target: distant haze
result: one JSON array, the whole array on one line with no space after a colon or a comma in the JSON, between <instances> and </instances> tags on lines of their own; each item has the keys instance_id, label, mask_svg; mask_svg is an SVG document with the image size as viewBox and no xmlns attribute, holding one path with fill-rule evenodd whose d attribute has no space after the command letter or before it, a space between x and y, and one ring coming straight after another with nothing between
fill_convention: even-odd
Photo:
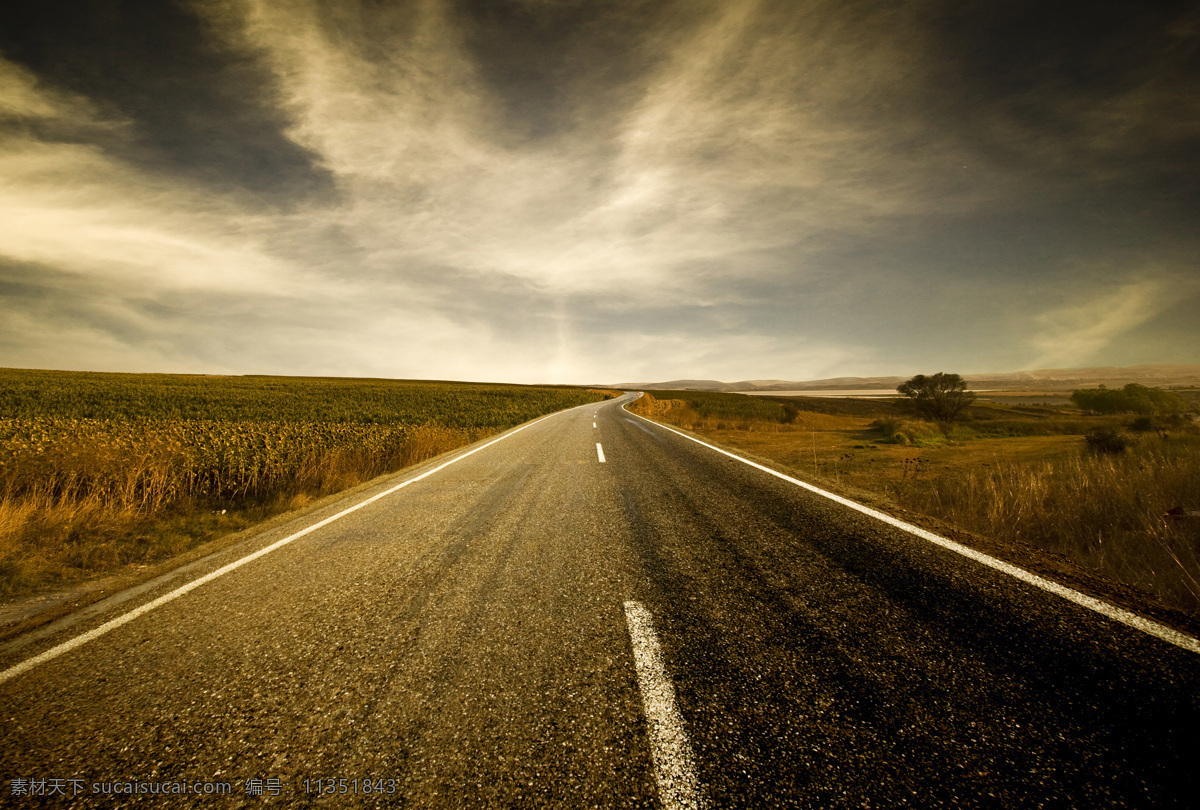
<instances>
[{"instance_id":1,"label":"distant haze","mask_svg":"<svg viewBox=\"0 0 1200 810\"><path fill-rule=\"evenodd\" d=\"M1104 385L1112 387L1133 383L1156 386L1200 387L1200 365L1143 365L1123 368L1101 367L965 374L961 375L971 389L1019 389L1053 390ZM746 392L758 392L859 390L865 393L891 391L908 378L903 376L843 377L804 381L756 380L727 383L715 380L676 380L653 383L619 383L612 387L630 390L692 390Z\"/></svg>"},{"instance_id":2,"label":"distant haze","mask_svg":"<svg viewBox=\"0 0 1200 810\"><path fill-rule=\"evenodd\" d=\"M328 375L536 382L703 379L807 380L986 369L1200 363L1200 15L1194 2L1123 3L956 0L413 0L409 2L194 0L141 4L102 0L4 0L0 23L0 366L137 371Z\"/></svg>"}]
</instances>

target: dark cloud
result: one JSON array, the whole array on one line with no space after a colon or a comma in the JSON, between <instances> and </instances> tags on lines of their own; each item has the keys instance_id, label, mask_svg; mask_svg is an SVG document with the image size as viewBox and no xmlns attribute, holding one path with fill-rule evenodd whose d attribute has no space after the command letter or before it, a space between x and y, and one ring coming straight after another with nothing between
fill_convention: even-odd
<instances>
[{"instance_id":1,"label":"dark cloud","mask_svg":"<svg viewBox=\"0 0 1200 810\"><path fill-rule=\"evenodd\" d=\"M930 5L926 16L933 81L926 96L927 114L969 141L983 156L1004 166L1065 180L1104 182L1117 179L1162 182L1185 171L1195 187L1200 179L1200 131L1196 87L1200 86L1200 10L1194 2L1135 3L1086 0L1046 3L1028 0L1000 3L941 1Z\"/></svg>"},{"instance_id":2,"label":"dark cloud","mask_svg":"<svg viewBox=\"0 0 1200 810\"><path fill-rule=\"evenodd\" d=\"M255 193L291 197L330 192L332 178L320 167L317 156L294 143L284 133L290 123L278 106L278 94L271 75L253 54L219 43L204 22L183 2L129 0L8 0L0 6L0 54L34 72L41 81L89 98L105 118L128 125L110 130L98 143L125 161L159 172L183 175L222 188L241 188ZM60 127L50 135L70 140L73 133Z\"/></svg>"},{"instance_id":3,"label":"dark cloud","mask_svg":"<svg viewBox=\"0 0 1200 810\"><path fill-rule=\"evenodd\" d=\"M681 3L649 0L453 0L454 16L481 79L500 108L504 125L517 139L547 137L604 123L615 107L636 97L644 79L665 54L662 39L675 36L712 8L708 2Z\"/></svg>"}]
</instances>

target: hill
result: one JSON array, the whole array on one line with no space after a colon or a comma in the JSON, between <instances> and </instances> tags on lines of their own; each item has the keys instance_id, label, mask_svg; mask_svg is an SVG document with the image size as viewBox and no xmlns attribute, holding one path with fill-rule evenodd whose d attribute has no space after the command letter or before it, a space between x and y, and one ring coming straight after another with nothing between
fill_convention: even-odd
<instances>
[{"instance_id":1,"label":"hill","mask_svg":"<svg viewBox=\"0 0 1200 810\"><path fill-rule=\"evenodd\" d=\"M1121 386L1131 382L1160 387L1200 387L1200 365L1164 364L1149 364L1125 367L1094 367L963 374L972 389L1020 390L1035 385L1039 390L1050 389L1069 390L1082 387ZM893 390L908 377L902 376L882 376L878 377L841 377L801 381L769 380L752 380L729 383L713 380L678 380L656 383L622 383L611 387L628 390L686 390L732 392L827 390L831 389L872 391Z\"/></svg>"}]
</instances>

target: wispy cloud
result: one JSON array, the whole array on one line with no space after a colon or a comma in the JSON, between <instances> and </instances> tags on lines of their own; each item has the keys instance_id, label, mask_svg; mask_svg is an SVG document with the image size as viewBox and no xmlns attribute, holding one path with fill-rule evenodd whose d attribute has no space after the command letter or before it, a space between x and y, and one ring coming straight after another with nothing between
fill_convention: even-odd
<instances>
[{"instance_id":1,"label":"wispy cloud","mask_svg":"<svg viewBox=\"0 0 1200 810\"><path fill-rule=\"evenodd\" d=\"M1180 294L1195 294L1196 286L1181 279L1171 279L1160 273L1143 273L1111 289L1100 291L1081 291L1073 302L1041 312L1033 319L1035 334L1029 343L1038 352L1030 368L1069 367L1098 362L1104 351L1134 329L1150 321L1176 303ZM1181 285L1192 289L1181 290Z\"/></svg>"},{"instance_id":2,"label":"wispy cloud","mask_svg":"<svg viewBox=\"0 0 1200 810\"><path fill-rule=\"evenodd\" d=\"M942 183L927 171L929 161L959 160L914 120L902 139L921 142L918 151L836 111L837 104L896 93L897 61L912 63L911 42L892 36L881 46L877 36L897 21L886 15L871 21L872 30L820 30L834 15L768 14L759 3L750 0L718 6L715 12L660 43L667 53L658 69L638 79L637 100L600 132L575 129L529 145L493 136L502 119L469 62L445 4L425 1L389 24L397 31L389 57L371 60L371 38L353 13L321 18L313 7L254 4L235 15L225 6L224 29L269 55L295 120L291 136L318 155L337 178L347 204L331 213L364 250L366 263L385 266L415 259L528 278L552 293L603 290L636 282L643 302L657 300L658 288L692 272L696 262L722 261L728 272L751 271L752 255L796 245L832 229L843 234L880 218L963 204L945 197Z\"/></svg>"},{"instance_id":3,"label":"wispy cloud","mask_svg":"<svg viewBox=\"0 0 1200 810\"><path fill-rule=\"evenodd\" d=\"M0 57L0 114L6 122L29 120L41 120L46 121L80 119L87 121L94 116L93 106L85 99L76 95L40 86L36 76L30 71Z\"/></svg>"},{"instance_id":4,"label":"wispy cloud","mask_svg":"<svg viewBox=\"0 0 1200 810\"><path fill-rule=\"evenodd\" d=\"M248 227L254 219L231 200L223 200L177 179L150 175L111 157L94 144L34 136L40 124L47 129L72 132L120 129L122 122L103 119L86 100L39 86L27 72L0 58L0 83L5 91L0 109L11 120L23 124L4 136L0 164L0 254L13 261L46 266L135 286L142 293L170 289L240 289L252 294L278 288L295 268L287 268L257 247Z\"/></svg>"}]
</instances>

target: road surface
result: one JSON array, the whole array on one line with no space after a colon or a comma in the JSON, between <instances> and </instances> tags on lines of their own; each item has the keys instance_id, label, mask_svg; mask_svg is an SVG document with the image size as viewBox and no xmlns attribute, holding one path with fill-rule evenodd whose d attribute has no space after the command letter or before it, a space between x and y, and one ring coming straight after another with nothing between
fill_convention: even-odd
<instances>
[{"instance_id":1,"label":"road surface","mask_svg":"<svg viewBox=\"0 0 1200 810\"><path fill-rule=\"evenodd\" d=\"M232 806L595 807L1193 806L1200 725L1200 656L1090 611L708 449L621 410L622 399L551 415L444 467L445 458L411 469L215 556L197 569L63 627L0 648L1 806ZM273 550L173 597L178 587L283 540ZM24 669L12 668L98 627L100 634ZM384 496L290 541L294 534L377 493ZM130 610L170 597L129 620ZM165 800L150 790L187 790Z\"/></svg>"}]
</instances>

